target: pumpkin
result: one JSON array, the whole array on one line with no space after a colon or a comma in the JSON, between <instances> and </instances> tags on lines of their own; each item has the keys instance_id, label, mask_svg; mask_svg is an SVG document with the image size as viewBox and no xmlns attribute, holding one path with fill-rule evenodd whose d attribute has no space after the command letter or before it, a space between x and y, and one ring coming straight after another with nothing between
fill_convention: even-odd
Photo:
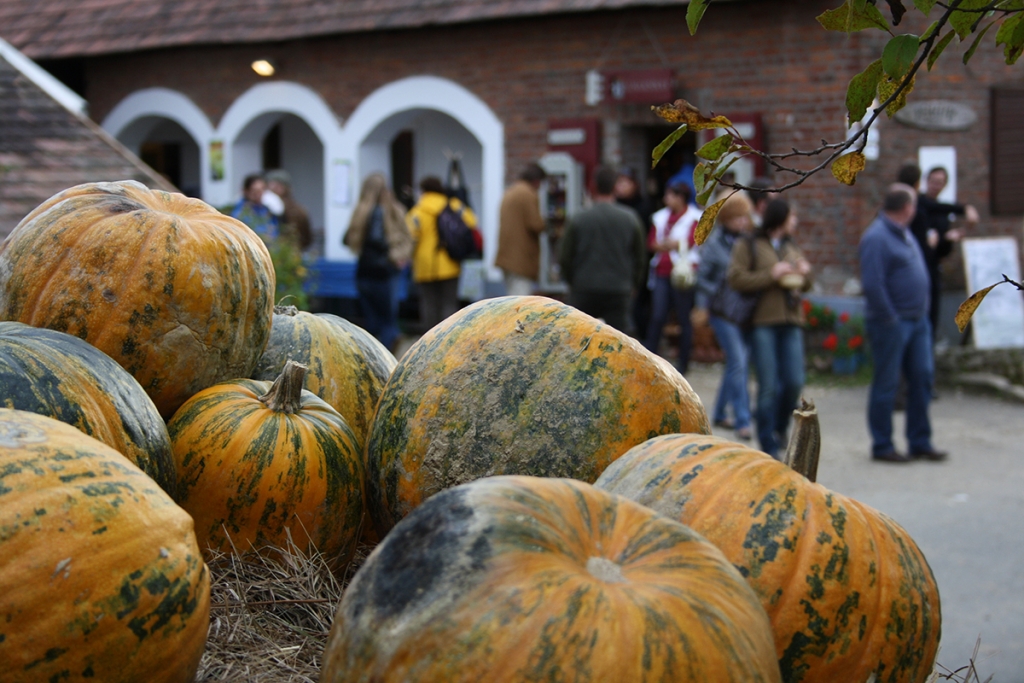
<instances>
[{"instance_id":1,"label":"pumpkin","mask_svg":"<svg viewBox=\"0 0 1024 683\"><path fill-rule=\"evenodd\" d=\"M396 363L394 356L367 331L340 317L325 313L315 314L300 311L292 306L277 306L275 310L268 344L251 377L258 380L272 381L279 376L286 362L290 360L308 366L304 387L332 406L343 416L355 435L359 450L363 448L378 399Z\"/></svg>"},{"instance_id":2,"label":"pumpkin","mask_svg":"<svg viewBox=\"0 0 1024 683\"><path fill-rule=\"evenodd\" d=\"M218 384L197 394L182 406L168 424L178 477L180 505L194 517L199 546L225 552L289 547L292 542L299 551L319 550L332 566L340 567L353 551L362 517L363 465L354 437L343 417L322 400L302 388L305 367L289 361L278 380L273 383L244 379Z\"/></svg>"},{"instance_id":3,"label":"pumpkin","mask_svg":"<svg viewBox=\"0 0 1024 683\"><path fill-rule=\"evenodd\" d=\"M718 546L754 587L772 622L782 677L786 682L867 681L873 673L880 682L924 682L931 673L940 637L940 606L937 586L928 563L910 536L895 521L863 504L810 481L780 462L747 446L713 437L694 435L669 435L652 439L630 450L605 470L595 486L625 496L689 526Z\"/></svg>"},{"instance_id":4,"label":"pumpkin","mask_svg":"<svg viewBox=\"0 0 1024 683\"><path fill-rule=\"evenodd\" d=\"M135 379L109 357L77 337L50 330L35 328L16 322L0 322L0 403L3 407L46 415L71 425L120 452L156 481L170 496L175 497L175 473L169 438L165 424L153 403Z\"/></svg>"},{"instance_id":5,"label":"pumpkin","mask_svg":"<svg viewBox=\"0 0 1024 683\"><path fill-rule=\"evenodd\" d=\"M743 682L780 680L767 618L751 589L716 548L688 528L618 496L608 495L583 482L519 476L484 478L435 495L400 522L367 559L343 594L324 653L321 682L480 681L499 683L526 681L690 681Z\"/></svg>"},{"instance_id":6,"label":"pumpkin","mask_svg":"<svg viewBox=\"0 0 1024 683\"><path fill-rule=\"evenodd\" d=\"M243 224L197 199L149 189L134 181L82 184L53 196L26 216L0 247L0 318L61 331L82 338L111 357L137 379L166 420L188 397L217 382L249 375L262 353L270 331L275 277L270 255L260 238Z\"/></svg>"},{"instance_id":7,"label":"pumpkin","mask_svg":"<svg viewBox=\"0 0 1024 683\"><path fill-rule=\"evenodd\" d=\"M659 434L692 431L710 433L703 406L684 378L666 361L646 350L635 340L579 310L548 298L511 296L484 300L463 309L430 330L412 345L398 363L381 396L367 443L367 503L379 536L429 496L441 490L482 477L505 474L566 477L592 482L612 460L633 446Z\"/></svg>"},{"instance_id":8,"label":"pumpkin","mask_svg":"<svg viewBox=\"0 0 1024 683\"><path fill-rule=\"evenodd\" d=\"M193 681L205 644L209 621L210 576L196 543L191 518L150 478L114 449L55 419L23 411L0 409L0 660L3 664L0 678L9 683L87 679L112 683L184 683Z\"/></svg>"}]
</instances>

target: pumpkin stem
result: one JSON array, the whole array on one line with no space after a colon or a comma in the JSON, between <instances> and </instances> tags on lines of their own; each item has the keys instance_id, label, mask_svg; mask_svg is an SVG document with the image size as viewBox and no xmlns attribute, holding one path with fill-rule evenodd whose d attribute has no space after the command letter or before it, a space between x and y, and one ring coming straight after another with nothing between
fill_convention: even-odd
<instances>
[{"instance_id":1,"label":"pumpkin stem","mask_svg":"<svg viewBox=\"0 0 1024 683\"><path fill-rule=\"evenodd\" d=\"M288 359L279 377L274 382L268 392L257 398L275 412L281 412L292 414L299 412L301 405L301 398L307 366Z\"/></svg>"},{"instance_id":2,"label":"pumpkin stem","mask_svg":"<svg viewBox=\"0 0 1024 683\"><path fill-rule=\"evenodd\" d=\"M784 462L794 470L807 478L810 482L815 482L820 455L821 445L820 425L817 412L814 403L801 398L801 407L793 412L794 420L793 430L785 456Z\"/></svg>"}]
</instances>

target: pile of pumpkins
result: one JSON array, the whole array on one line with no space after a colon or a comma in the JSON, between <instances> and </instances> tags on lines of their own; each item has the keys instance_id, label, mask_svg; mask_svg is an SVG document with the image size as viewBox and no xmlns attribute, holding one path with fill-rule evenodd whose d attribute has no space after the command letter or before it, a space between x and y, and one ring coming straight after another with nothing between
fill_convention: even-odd
<instances>
[{"instance_id":1,"label":"pile of pumpkins","mask_svg":"<svg viewBox=\"0 0 1024 683\"><path fill-rule=\"evenodd\" d=\"M267 248L249 228L200 201L126 182L85 184L55 195L27 216L0 247L0 625L3 680L193 681L210 624L208 552L317 547L341 573L359 543L377 545L344 592L323 658L322 681L852 681L924 681L931 672L940 636L939 597L932 573L914 541L893 521L750 448L713 437L699 399L679 372L627 336L564 304L542 297L501 297L472 304L423 335L399 361L365 331L338 317L274 306L275 277Z\"/></svg>"}]
</instances>

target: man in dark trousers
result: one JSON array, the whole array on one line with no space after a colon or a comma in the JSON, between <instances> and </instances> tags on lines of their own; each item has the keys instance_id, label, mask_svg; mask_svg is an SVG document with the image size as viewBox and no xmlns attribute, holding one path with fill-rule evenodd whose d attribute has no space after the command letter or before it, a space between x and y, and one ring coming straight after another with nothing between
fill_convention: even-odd
<instances>
[{"instance_id":1,"label":"man in dark trousers","mask_svg":"<svg viewBox=\"0 0 1024 683\"><path fill-rule=\"evenodd\" d=\"M561 242L560 265L563 276L570 287L569 304L622 331L629 332L630 303L634 290L641 286L646 258L646 237L635 211L616 204L614 190L617 174L613 169L603 166L595 170L593 206L576 214L570 219Z\"/></svg>"},{"instance_id":2,"label":"man in dark trousers","mask_svg":"<svg viewBox=\"0 0 1024 683\"><path fill-rule=\"evenodd\" d=\"M930 289L927 267L920 247L910 232L910 225L916 213L917 194L913 187L898 183L891 186L885 196L882 210L863 235L859 250L861 273L866 309L866 329L874 358L874 370L868 405L868 421L872 442L872 456L875 461L903 463L914 459L943 460L947 454L934 448L928 411L934 370L931 325L928 317ZM910 455L897 452L892 438L894 401L902 370L907 386L906 411L906 435Z\"/></svg>"}]
</instances>

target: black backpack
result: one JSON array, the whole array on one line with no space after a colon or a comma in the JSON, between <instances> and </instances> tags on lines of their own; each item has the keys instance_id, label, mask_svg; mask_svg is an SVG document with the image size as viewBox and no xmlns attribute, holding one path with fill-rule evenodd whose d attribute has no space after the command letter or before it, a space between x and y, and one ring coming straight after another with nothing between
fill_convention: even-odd
<instances>
[{"instance_id":1,"label":"black backpack","mask_svg":"<svg viewBox=\"0 0 1024 683\"><path fill-rule=\"evenodd\" d=\"M450 203L446 205L436 219L439 248L443 248L454 261L460 262L479 253L477 243L472 230L467 226L460 213L451 208Z\"/></svg>"}]
</instances>

